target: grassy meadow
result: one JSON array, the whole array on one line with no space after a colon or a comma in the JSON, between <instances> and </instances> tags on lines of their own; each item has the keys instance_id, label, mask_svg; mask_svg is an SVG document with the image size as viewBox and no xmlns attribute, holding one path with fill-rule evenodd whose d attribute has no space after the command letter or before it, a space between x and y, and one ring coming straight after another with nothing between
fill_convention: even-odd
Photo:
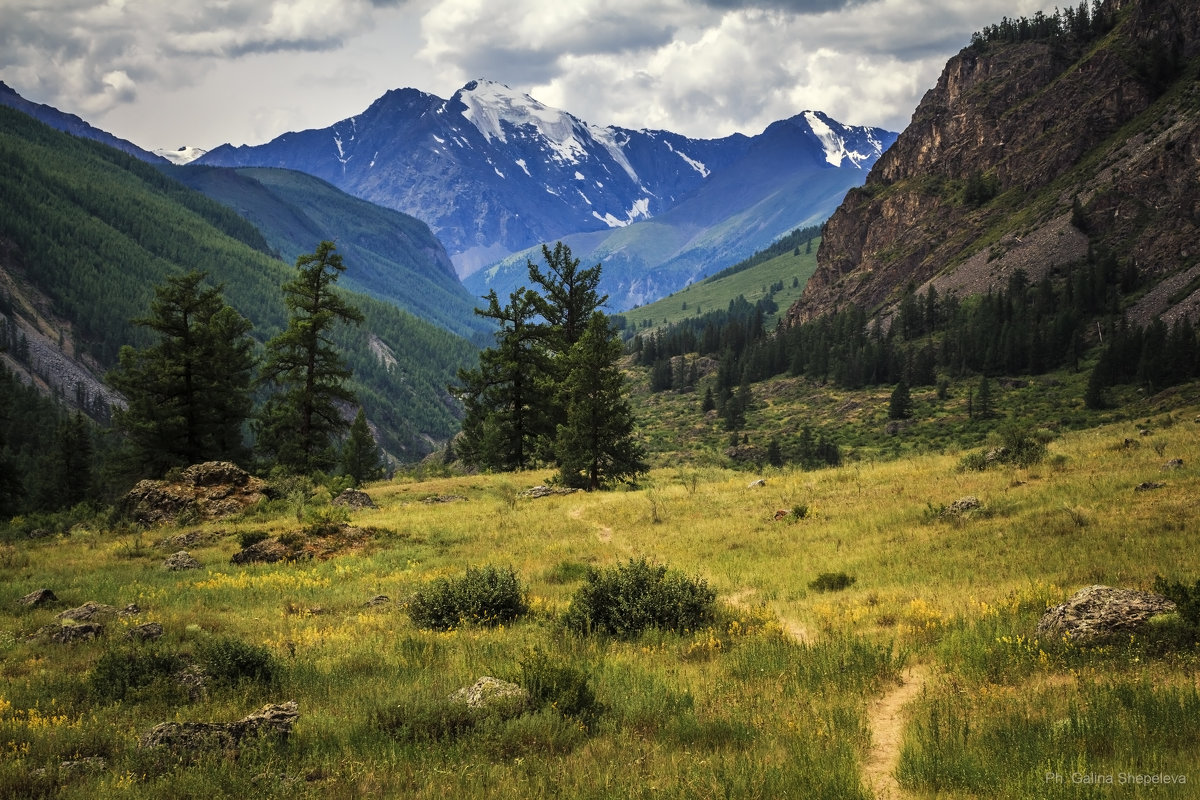
<instances>
[{"instance_id":1,"label":"grassy meadow","mask_svg":"<svg viewBox=\"0 0 1200 800\"><path fill-rule=\"evenodd\" d=\"M1157 575L1190 583L1200 577L1196 503L1200 493L1200 409L1189 407L1063 435L1050 443L1047 461L1026 469L958 470L961 454L925 454L814 471L769 470L760 474L693 466L658 468L637 490L531 498L518 494L550 473L405 478L366 487L379 507L349 516L359 535L328 535L342 518L324 494L276 501L221 523L143 531L80 526L63 538L7 540L0 554L0 798L410 797L415 798L735 798L1200 797L1200 657L1171 618L1146 635L1091 648L1035 637L1043 608L1092 583L1148 589ZM718 594L716 618L696 630L616 639L568 632L560 621L589 570L643 558L702 580ZM509 624L436 631L415 627L408 600L437 581L488 564L516 571L529 611ZM297 700L301 715L287 741L248 741L238 750L177 754L138 747L137 738L161 721L233 721L264 704ZM520 683L537 669L567 671L586 680L592 701L584 714L551 702L513 718L466 714L447 695L487 674ZM63 645L31 635L85 600L142 612L110 622L102 639ZM241 541L262 533L311 540L318 557L294 563L231 566ZM193 697L155 669L156 659L217 657L235 666ZM162 564L188 533L202 569L169 573ZM162 622L166 634L154 643L127 643L121 630L148 621ZM18 599L44 586L61 602L28 609ZM982 507L958 517L938 512L968 494ZM1186 780L1166 787L1127 775ZM1164 484L1151 492L1133 490L1146 480ZM1184 468L1161 470L1174 457Z\"/></svg>"}]
</instances>

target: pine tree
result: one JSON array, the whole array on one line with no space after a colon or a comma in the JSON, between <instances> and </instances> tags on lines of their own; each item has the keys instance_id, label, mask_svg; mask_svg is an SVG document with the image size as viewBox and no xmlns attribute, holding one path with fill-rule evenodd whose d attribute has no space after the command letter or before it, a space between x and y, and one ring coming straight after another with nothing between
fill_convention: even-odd
<instances>
[{"instance_id":1,"label":"pine tree","mask_svg":"<svg viewBox=\"0 0 1200 800\"><path fill-rule=\"evenodd\" d=\"M912 415L912 401L910 391L907 382L901 380L894 389L890 397L888 414L890 419L894 420L909 419Z\"/></svg>"},{"instance_id":2,"label":"pine tree","mask_svg":"<svg viewBox=\"0 0 1200 800\"><path fill-rule=\"evenodd\" d=\"M464 405L463 437L456 447L465 463L491 469L505 470L524 469L535 460L539 451L539 439L552 436L547 405L556 396L549 370L550 357L545 346L544 330L536 323L538 312L535 292L524 288L510 294L509 303L502 307L494 290L487 295L488 307L475 312L500 324L496 334L497 346L482 351L478 369L458 371L460 386L453 389Z\"/></svg>"},{"instance_id":3,"label":"pine tree","mask_svg":"<svg viewBox=\"0 0 1200 800\"><path fill-rule=\"evenodd\" d=\"M984 374L981 378L978 390L974 402L974 416L978 419L990 419L994 414L994 402L992 396L990 380Z\"/></svg>"},{"instance_id":4,"label":"pine tree","mask_svg":"<svg viewBox=\"0 0 1200 800\"><path fill-rule=\"evenodd\" d=\"M349 434L342 451L342 467L344 474L350 477L356 486L381 477L383 472L382 456L368 426L364 411L360 408L349 430Z\"/></svg>"},{"instance_id":5,"label":"pine tree","mask_svg":"<svg viewBox=\"0 0 1200 800\"><path fill-rule=\"evenodd\" d=\"M241 429L252 408L250 389L254 359L249 331L252 325L224 302L221 287L202 287L206 274L195 271L168 279L166 284L156 288L150 316L133 322L158 334L158 342L140 351L126 345L119 353L119 366L109 374L110 383L127 397L128 408L114 413L115 426L126 434L132 447L131 471L139 475L161 475L166 469L211 460L244 461L248 456Z\"/></svg>"},{"instance_id":6,"label":"pine tree","mask_svg":"<svg viewBox=\"0 0 1200 800\"><path fill-rule=\"evenodd\" d=\"M332 286L346 269L332 241L322 241L314 253L300 256L297 260L298 277L284 285L285 303L290 312L288 327L267 344L262 380L274 384L279 390L264 406L258 425L258 445L282 466L297 474L330 469L336 461L331 438L347 427L338 404L354 404L354 395L343 385L351 374L330 338L337 323L359 323L364 320L361 312L342 298Z\"/></svg>"},{"instance_id":7,"label":"pine tree","mask_svg":"<svg viewBox=\"0 0 1200 800\"><path fill-rule=\"evenodd\" d=\"M559 426L556 451L560 477L564 485L594 490L616 481L631 481L648 470L643 450L634 438L632 410L625 396L625 381L618 365L621 354L620 342L604 314L595 311L582 335L569 354L569 370L564 392L568 400L565 424Z\"/></svg>"}]
</instances>

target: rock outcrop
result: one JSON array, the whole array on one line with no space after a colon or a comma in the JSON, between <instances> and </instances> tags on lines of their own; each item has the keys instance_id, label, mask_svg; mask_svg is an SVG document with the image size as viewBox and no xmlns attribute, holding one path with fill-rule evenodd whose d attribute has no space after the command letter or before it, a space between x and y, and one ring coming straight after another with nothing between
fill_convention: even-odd
<instances>
[{"instance_id":1,"label":"rock outcrop","mask_svg":"<svg viewBox=\"0 0 1200 800\"><path fill-rule=\"evenodd\" d=\"M1096 585L1079 590L1064 603L1048 609L1041 618L1037 626L1038 636L1065 637L1077 642L1103 641L1116 636L1126 636L1142 628L1152 616L1176 611L1176 604L1164 596L1149 592Z\"/></svg>"},{"instance_id":2,"label":"rock outcrop","mask_svg":"<svg viewBox=\"0 0 1200 800\"><path fill-rule=\"evenodd\" d=\"M531 699L529 692L519 685L489 676L482 676L471 686L461 688L449 696L448 700L453 704L464 705L471 710L508 716L518 715L528 708Z\"/></svg>"},{"instance_id":3,"label":"rock outcrop","mask_svg":"<svg viewBox=\"0 0 1200 800\"><path fill-rule=\"evenodd\" d=\"M172 524L187 516L198 521L215 519L239 513L266 498L266 484L230 462L207 462L186 467L175 480L142 480L122 500L122 508L134 521L144 525Z\"/></svg>"},{"instance_id":4,"label":"rock outcrop","mask_svg":"<svg viewBox=\"0 0 1200 800\"><path fill-rule=\"evenodd\" d=\"M333 505L346 507L352 510L373 509L379 508L367 493L362 491L353 489L346 489L331 501Z\"/></svg>"},{"instance_id":5,"label":"rock outcrop","mask_svg":"<svg viewBox=\"0 0 1200 800\"><path fill-rule=\"evenodd\" d=\"M169 571L180 571L200 569L201 565L199 561L192 556L185 550L181 550L168 557L164 562L164 568Z\"/></svg>"},{"instance_id":6,"label":"rock outcrop","mask_svg":"<svg viewBox=\"0 0 1200 800\"><path fill-rule=\"evenodd\" d=\"M139 739L139 746L143 748L163 747L183 754L210 749L233 750L249 737L272 734L285 739L299 715L297 702L291 701L282 704L267 705L238 721L227 723L197 722L170 722L160 723Z\"/></svg>"},{"instance_id":7,"label":"rock outcrop","mask_svg":"<svg viewBox=\"0 0 1200 800\"><path fill-rule=\"evenodd\" d=\"M1134 262L1153 282L1195 260L1200 229L1200 165L1200 108L1192 95L1119 137L1118 130L1148 110L1176 81L1189 81L1184 65L1200 53L1200 6L1189 0L1108 0L1106 7L1115 12L1116 28L1103 39L981 43L964 49L949 61L935 87L928 91L896 143L876 163L863 187L851 190L825 227L816 272L786 317L790 325L851 305L885 313L910 284L921 294L929 287L965 296L1005 285L1008 275L1020 267L1035 282L1050 269L1082 260L1091 240ZM1176 291L1157 296L1150 292L1140 314L1198 312L1197 294ZM990 203L988 197L967 200L965 186L986 177L990 193L1007 194L1008 202ZM1014 213L1013 204L1039 203L1036 215Z\"/></svg>"}]
</instances>

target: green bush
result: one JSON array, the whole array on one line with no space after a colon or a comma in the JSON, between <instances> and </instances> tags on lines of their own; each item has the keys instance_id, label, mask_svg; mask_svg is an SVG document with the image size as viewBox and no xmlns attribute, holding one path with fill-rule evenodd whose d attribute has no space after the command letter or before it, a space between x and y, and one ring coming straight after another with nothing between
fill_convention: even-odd
<instances>
[{"instance_id":1,"label":"green bush","mask_svg":"<svg viewBox=\"0 0 1200 800\"><path fill-rule=\"evenodd\" d=\"M844 590L856 582L856 578L843 572L834 573L830 572L822 572L815 579L808 584L809 588L819 592L831 592Z\"/></svg>"},{"instance_id":2,"label":"green bush","mask_svg":"<svg viewBox=\"0 0 1200 800\"><path fill-rule=\"evenodd\" d=\"M1176 604L1178 613L1184 623L1191 628L1200 630L1200 579L1190 586L1185 583L1167 581L1163 576L1157 576L1153 585L1153 590L1171 600Z\"/></svg>"},{"instance_id":3,"label":"green bush","mask_svg":"<svg viewBox=\"0 0 1200 800\"><path fill-rule=\"evenodd\" d=\"M1031 434L1025 431L1015 424L1008 424L999 431L999 444L986 450L968 454L960 461L959 467L960 471L983 471L992 466L1004 464L1025 468L1039 463L1047 456L1047 442L1053 438L1053 434L1048 431L1040 429Z\"/></svg>"},{"instance_id":4,"label":"green bush","mask_svg":"<svg viewBox=\"0 0 1200 800\"><path fill-rule=\"evenodd\" d=\"M578 721L589 727L601 710L589 683L589 676L585 671L574 665L554 658L540 649L535 649L520 662L520 682L538 706L550 705L564 716Z\"/></svg>"},{"instance_id":5,"label":"green bush","mask_svg":"<svg viewBox=\"0 0 1200 800\"><path fill-rule=\"evenodd\" d=\"M573 596L564 621L568 628L579 633L597 632L622 637L633 637L650 628L680 632L699 629L714 618L716 592L702 579L689 577L660 565L651 565L644 559L603 570L591 570L584 585Z\"/></svg>"},{"instance_id":6,"label":"green bush","mask_svg":"<svg viewBox=\"0 0 1200 800\"><path fill-rule=\"evenodd\" d=\"M456 579L440 579L415 594L409 604L409 613L414 623L420 627L438 630L450 630L461 624L495 625L509 622L526 613L528 608L520 581L511 567L505 570L490 565L480 568L469 567L463 577Z\"/></svg>"},{"instance_id":7,"label":"green bush","mask_svg":"<svg viewBox=\"0 0 1200 800\"><path fill-rule=\"evenodd\" d=\"M197 656L206 673L216 682L228 684L237 684L246 680L268 683L275 677L277 670L275 659L267 648L229 637L217 637L211 639L201 640L197 650Z\"/></svg>"},{"instance_id":8,"label":"green bush","mask_svg":"<svg viewBox=\"0 0 1200 800\"><path fill-rule=\"evenodd\" d=\"M108 650L99 658L88 678L89 689L93 695L103 702L114 702L124 700L149 689L157 684L161 687L167 685L172 675L184 667L184 663L178 654L156 647L139 648L123 647Z\"/></svg>"},{"instance_id":9,"label":"green bush","mask_svg":"<svg viewBox=\"0 0 1200 800\"><path fill-rule=\"evenodd\" d=\"M249 548L269 538L269 533L262 531L248 531L242 531L239 537L239 544L244 549Z\"/></svg>"}]
</instances>

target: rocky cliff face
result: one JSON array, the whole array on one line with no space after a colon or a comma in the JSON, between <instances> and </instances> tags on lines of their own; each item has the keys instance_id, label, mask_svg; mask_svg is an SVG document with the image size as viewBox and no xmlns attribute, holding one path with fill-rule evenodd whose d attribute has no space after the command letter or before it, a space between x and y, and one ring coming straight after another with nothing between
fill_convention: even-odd
<instances>
[{"instance_id":1,"label":"rocky cliff face","mask_svg":"<svg viewBox=\"0 0 1200 800\"><path fill-rule=\"evenodd\" d=\"M1190 0L1124 0L1106 5L1116 25L1103 37L1084 42L1069 38L1015 43L992 42L970 46L949 61L936 86L925 95L907 129L878 161L861 189L851 190L827 224L815 274L788 319L802 321L850 304L882 311L908 286L972 293L1000 283L1018 266L1034 277L1084 258L1089 244L1110 247L1122 258L1133 258L1142 272L1161 280L1197 268L1196 232L1200 224L1200 96L1195 83L1200 47L1200 8ZM1182 302L1175 292L1175 301L1144 312L1165 313Z\"/></svg>"}]
</instances>

